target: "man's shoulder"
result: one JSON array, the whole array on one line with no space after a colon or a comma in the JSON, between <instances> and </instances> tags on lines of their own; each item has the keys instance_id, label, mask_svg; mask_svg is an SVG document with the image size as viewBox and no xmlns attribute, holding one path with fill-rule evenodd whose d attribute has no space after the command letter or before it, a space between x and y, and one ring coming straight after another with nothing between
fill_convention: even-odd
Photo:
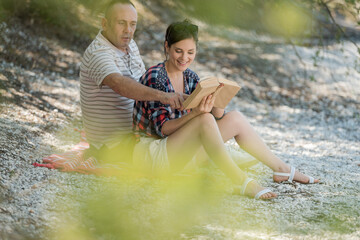
<instances>
[{"instance_id":1,"label":"man's shoulder","mask_svg":"<svg viewBox=\"0 0 360 240\"><path fill-rule=\"evenodd\" d=\"M99 52L106 52L110 53L113 52L112 48L105 44L97 38L95 38L87 48L85 51L86 54L95 54Z\"/></svg>"},{"instance_id":2,"label":"man's shoulder","mask_svg":"<svg viewBox=\"0 0 360 240\"><path fill-rule=\"evenodd\" d=\"M87 48L84 53L82 57L82 68L86 67L84 66L89 66L95 63L107 61L111 61L112 62L116 55L116 54L111 48L107 46L97 39L94 39L90 45Z\"/></svg>"}]
</instances>

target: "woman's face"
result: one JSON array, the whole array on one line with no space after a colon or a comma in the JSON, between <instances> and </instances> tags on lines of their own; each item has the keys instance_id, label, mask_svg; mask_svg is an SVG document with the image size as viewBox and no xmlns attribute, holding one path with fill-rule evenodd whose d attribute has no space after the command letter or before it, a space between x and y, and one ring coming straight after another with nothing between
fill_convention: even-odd
<instances>
[{"instance_id":1,"label":"woman's face","mask_svg":"<svg viewBox=\"0 0 360 240\"><path fill-rule=\"evenodd\" d=\"M166 43L166 49L169 56L169 57L168 61L172 70L178 70L183 72L184 71L189 67L195 58L196 54L196 44L193 38L188 38L172 44L169 49L167 42Z\"/></svg>"}]
</instances>

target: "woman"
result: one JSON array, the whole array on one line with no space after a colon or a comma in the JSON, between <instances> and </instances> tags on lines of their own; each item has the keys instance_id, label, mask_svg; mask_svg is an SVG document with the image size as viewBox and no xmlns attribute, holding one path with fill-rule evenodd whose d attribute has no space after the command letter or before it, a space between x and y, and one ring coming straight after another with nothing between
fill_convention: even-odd
<instances>
[{"instance_id":1,"label":"woman","mask_svg":"<svg viewBox=\"0 0 360 240\"><path fill-rule=\"evenodd\" d=\"M164 105L159 102L148 102L136 101L134 111L134 128L139 140L134 152L134 164L145 170L151 171L159 174L181 170L194 156L202 146L208 155L223 172L236 184L240 186L240 194L256 198L265 199L275 198L277 195L269 190L262 187L254 180L249 178L234 162L225 147L224 142L234 137L239 146L275 171L273 178L275 182L290 181L297 181L303 183L311 183L319 181L304 175L287 165L270 151L241 113L234 111L225 114L224 110L213 107L216 96L212 94L204 98L198 107L191 110L181 110L171 109L168 105ZM189 94L194 90L199 80L198 76L188 68L195 59L198 39L198 27L186 21L173 23L167 28L164 45L166 61L150 68L139 80L143 84L167 92L177 92Z\"/></svg>"}]
</instances>

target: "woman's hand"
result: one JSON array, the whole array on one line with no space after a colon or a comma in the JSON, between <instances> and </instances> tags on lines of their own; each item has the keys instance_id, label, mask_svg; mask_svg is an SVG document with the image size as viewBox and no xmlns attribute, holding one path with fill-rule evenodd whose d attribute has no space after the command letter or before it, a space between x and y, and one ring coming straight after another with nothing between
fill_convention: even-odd
<instances>
[{"instance_id":1,"label":"woman's hand","mask_svg":"<svg viewBox=\"0 0 360 240\"><path fill-rule=\"evenodd\" d=\"M203 98L198 107L195 108L191 111L193 112L197 115L204 113L208 113L212 111L216 98L216 97L219 93L221 89L224 85L222 82L217 88L215 92Z\"/></svg>"},{"instance_id":2,"label":"woman's hand","mask_svg":"<svg viewBox=\"0 0 360 240\"><path fill-rule=\"evenodd\" d=\"M164 135L170 135L177 131L177 130L189 121L195 117L204 113L208 113L212 110L215 100L216 96L215 98L212 94L203 98L201 102L198 107L192 109L192 111L188 114L183 115L179 118L169 120L164 122L164 123L161 130Z\"/></svg>"},{"instance_id":3,"label":"woman's hand","mask_svg":"<svg viewBox=\"0 0 360 240\"><path fill-rule=\"evenodd\" d=\"M193 111L195 113L198 115L205 113L207 113L211 112L212 108L213 108L216 97L211 94L209 95L204 97L198 106L199 107L194 108Z\"/></svg>"}]
</instances>

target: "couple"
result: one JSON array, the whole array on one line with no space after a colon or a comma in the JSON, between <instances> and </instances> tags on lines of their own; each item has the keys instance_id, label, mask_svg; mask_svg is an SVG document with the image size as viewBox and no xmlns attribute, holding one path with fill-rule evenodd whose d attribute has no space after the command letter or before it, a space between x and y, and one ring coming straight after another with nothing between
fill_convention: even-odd
<instances>
[{"instance_id":1,"label":"couple","mask_svg":"<svg viewBox=\"0 0 360 240\"><path fill-rule=\"evenodd\" d=\"M275 182L292 181L303 183L313 183L318 181L299 172L285 163L272 153L241 113L234 111L225 114L224 109L213 108L215 97L211 95L204 98L199 106L190 111L181 109L184 98L194 90L199 80L198 76L188 68L196 57L198 28L187 21L173 23L167 28L164 44L166 60L146 71L135 42L132 38L137 25L137 13L133 3L125 0L117 0L110 3L107 8L102 23L102 29L85 52L80 70L80 90L83 121L86 134L90 147L86 154L105 161L130 162L145 171L149 170L156 174L161 174L179 171L196 155L207 155L240 189L239 193L251 197L263 199L275 198L276 194L262 187L238 167L226 150L224 142L234 137L240 147L269 167L274 171L273 178Z\"/></svg>"}]
</instances>

